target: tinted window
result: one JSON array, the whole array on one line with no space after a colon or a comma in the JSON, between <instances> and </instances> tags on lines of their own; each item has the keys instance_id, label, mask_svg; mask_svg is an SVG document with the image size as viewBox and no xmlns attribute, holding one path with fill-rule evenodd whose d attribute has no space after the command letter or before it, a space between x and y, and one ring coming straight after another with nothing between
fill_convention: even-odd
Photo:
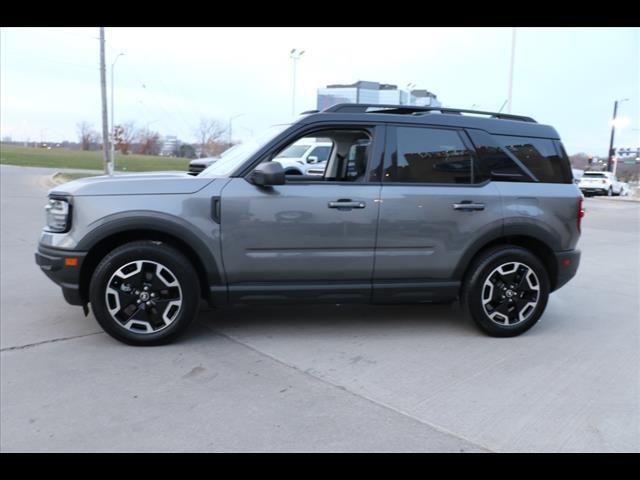
<instances>
[{"instance_id":1,"label":"tinted window","mask_svg":"<svg viewBox=\"0 0 640 480\"><path fill-rule=\"evenodd\" d=\"M572 183L572 178L568 164L558 153L552 140L535 138L504 136L494 136L498 141L526 166L539 181L545 183Z\"/></svg>"},{"instance_id":2,"label":"tinted window","mask_svg":"<svg viewBox=\"0 0 640 480\"><path fill-rule=\"evenodd\" d=\"M526 182L533 181L505 151L502 147L499 146L490 134L480 130L469 129L467 132L471 138L475 146L478 157L478 166L474 173L474 179L476 183L480 182L487 179L492 179L496 181L506 181L513 182L524 181Z\"/></svg>"},{"instance_id":3,"label":"tinted window","mask_svg":"<svg viewBox=\"0 0 640 480\"><path fill-rule=\"evenodd\" d=\"M405 127L397 127L397 157L390 176L392 181L403 182L442 183L469 184L472 180L472 153L465 145L456 131L427 128Z\"/></svg>"},{"instance_id":4,"label":"tinted window","mask_svg":"<svg viewBox=\"0 0 640 480\"><path fill-rule=\"evenodd\" d=\"M331 151L331 147L327 146L320 146L322 147L317 147L308 155L311 156L315 156L318 158L318 162L323 162L327 160Z\"/></svg>"}]
</instances>

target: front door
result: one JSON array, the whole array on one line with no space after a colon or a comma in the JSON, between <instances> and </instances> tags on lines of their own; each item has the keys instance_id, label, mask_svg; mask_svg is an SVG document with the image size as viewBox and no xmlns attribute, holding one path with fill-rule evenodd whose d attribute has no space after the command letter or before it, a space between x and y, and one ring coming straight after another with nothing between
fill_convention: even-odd
<instances>
[{"instance_id":1,"label":"front door","mask_svg":"<svg viewBox=\"0 0 640 480\"><path fill-rule=\"evenodd\" d=\"M370 300L380 188L379 180L370 181L367 159L376 151L374 128L367 128L368 143L363 138L363 131L358 134L322 132L322 138L331 138L334 145L324 177L288 177L286 184L267 187L256 186L245 178L233 178L221 192L220 218L222 235L222 251L231 302L294 300L330 302L366 301Z\"/></svg>"}]
</instances>

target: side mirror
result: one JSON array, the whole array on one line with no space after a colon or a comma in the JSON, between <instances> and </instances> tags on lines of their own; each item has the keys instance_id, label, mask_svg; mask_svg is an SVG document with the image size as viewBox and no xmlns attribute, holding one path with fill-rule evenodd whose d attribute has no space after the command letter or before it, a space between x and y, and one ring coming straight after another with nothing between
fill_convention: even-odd
<instances>
[{"instance_id":1,"label":"side mirror","mask_svg":"<svg viewBox=\"0 0 640 480\"><path fill-rule=\"evenodd\" d=\"M257 166L252 173L251 180L253 184L261 186L280 185L285 184L285 173L281 163L274 161L268 161L270 162L265 162Z\"/></svg>"},{"instance_id":2,"label":"side mirror","mask_svg":"<svg viewBox=\"0 0 640 480\"><path fill-rule=\"evenodd\" d=\"M307 163L314 164L318 162L318 157L316 156L310 156L308 157L307 158Z\"/></svg>"}]
</instances>

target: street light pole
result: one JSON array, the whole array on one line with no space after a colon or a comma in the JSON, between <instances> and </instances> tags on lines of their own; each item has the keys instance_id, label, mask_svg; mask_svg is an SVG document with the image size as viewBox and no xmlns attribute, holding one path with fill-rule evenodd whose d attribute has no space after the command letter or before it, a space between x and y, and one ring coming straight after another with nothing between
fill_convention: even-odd
<instances>
[{"instance_id":1,"label":"street light pole","mask_svg":"<svg viewBox=\"0 0 640 480\"><path fill-rule=\"evenodd\" d=\"M612 164L615 153L613 145L614 145L615 127L615 123L617 115L618 104L630 100L627 98L623 99L614 101L614 107L611 132L609 150L608 154L607 171L612 171Z\"/></svg>"},{"instance_id":2,"label":"street light pole","mask_svg":"<svg viewBox=\"0 0 640 480\"><path fill-rule=\"evenodd\" d=\"M116 63L120 56L126 55L123 53L119 53L116 57L111 66L111 143L111 157L112 171L115 170L115 131L114 96L114 68Z\"/></svg>"},{"instance_id":3,"label":"street light pole","mask_svg":"<svg viewBox=\"0 0 640 480\"><path fill-rule=\"evenodd\" d=\"M294 48L290 52L290 57L293 61L293 73L292 96L292 117L295 117L295 112L296 90L296 72L297 62L304 53L304 50L300 51Z\"/></svg>"},{"instance_id":4,"label":"street light pole","mask_svg":"<svg viewBox=\"0 0 640 480\"><path fill-rule=\"evenodd\" d=\"M236 118L240 117L241 116L245 114L238 114L229 118L229 127L228 142L229 146L231 146L232 140L232 121Z\"/></svg>"},{"instance_id":5,"label":"street light pole","mask_svg":"<svg viewBox=\"0 0 640 480\"><path fill-rule=\"evenodd\" d=\"M411 92L416 86L416 84L414 83L408 83L407 86L407 94L408 92L407 101L407 105L411 105Z\"/></svg>"},{"instance_id":6,"label":"street light pole","mask_svg":"<svg viewBox=\"0 0 640 480\"><path fill-rule=\"evenodd\" d=\"M514 27L512 31L512 40L511 57L510 70L508 90L508 113L511 113L512 107L512 91L513 81L514 67L515 55L516 33L516 28Z\"/></svg>"}]
</instances>

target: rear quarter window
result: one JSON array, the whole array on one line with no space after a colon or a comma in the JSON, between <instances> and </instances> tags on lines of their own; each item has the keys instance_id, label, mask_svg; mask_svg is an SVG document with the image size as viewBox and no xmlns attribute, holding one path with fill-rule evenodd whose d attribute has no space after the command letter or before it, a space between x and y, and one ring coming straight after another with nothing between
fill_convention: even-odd
<instances>
[{"instance_id":1,"label":"rear quarter window","mask_svg":"<svg viewBox=\"0 0 640 480\"><path fill-rule=\"evenodd\" d=\"M536 178L539 182L546 183L572 183L572 176L568 159L562 147L557 148L554 140L538 138L493 135L498 143L516 157Z\"/></svg>"}]
</instances>

